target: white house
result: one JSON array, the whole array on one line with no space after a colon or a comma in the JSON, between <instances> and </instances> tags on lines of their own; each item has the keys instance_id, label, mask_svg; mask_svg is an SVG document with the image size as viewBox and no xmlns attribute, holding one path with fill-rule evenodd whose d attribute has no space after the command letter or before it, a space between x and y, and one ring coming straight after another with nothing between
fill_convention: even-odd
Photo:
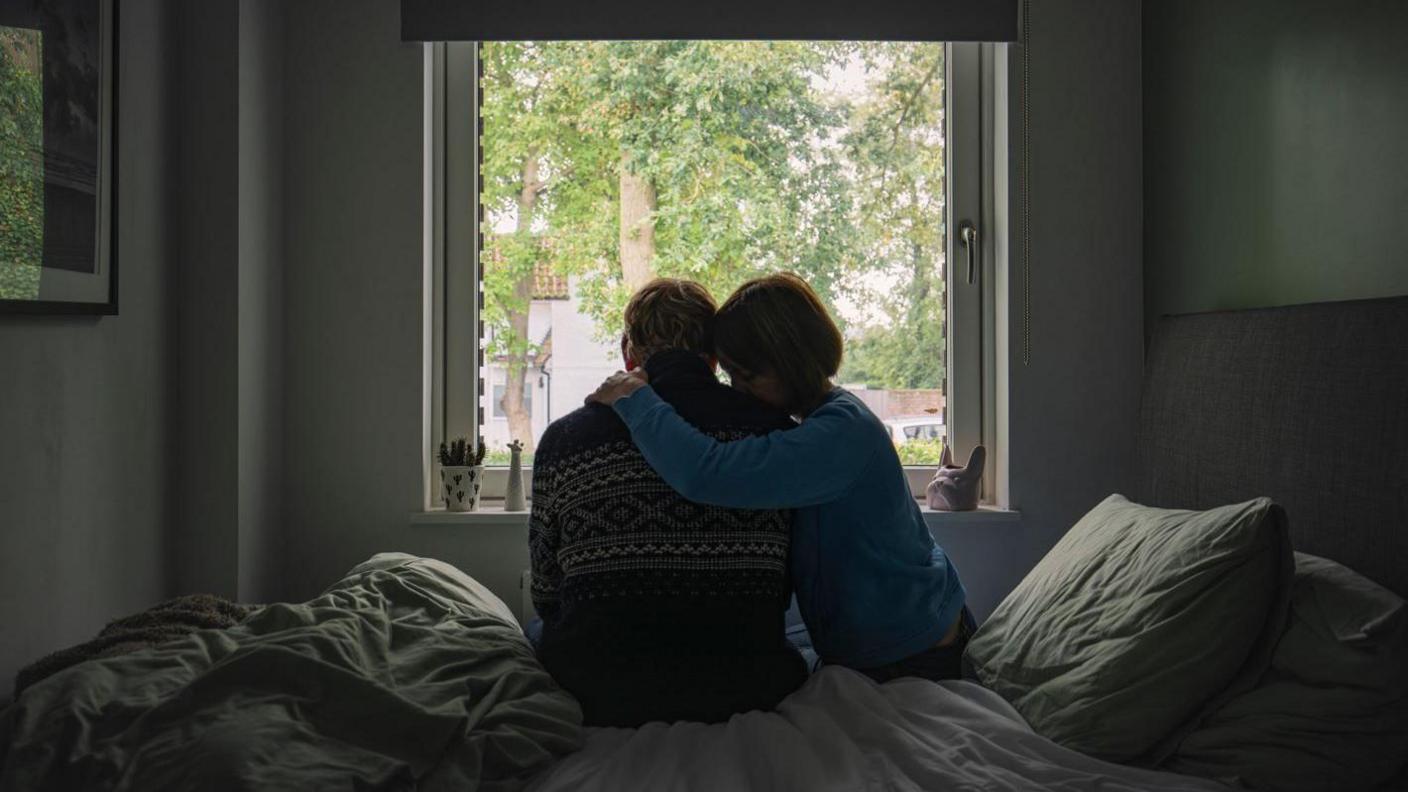
<instances>
[{"instance_id":1,"label":"white house","mask_svg":"<svg viewBox=\"0 0 1408 792\"><path fill-rule=\"evenodd\" d=\"M552 421L581 406L584 398L608 376L622 367L618 343L614 341L604 342L595 338L592 318L581 311L574 281L543 272L537 278L529 313L529 336L541 349L527 375L525 392L529 401L535 442ZM508 369L501 361L486 359L482 374L484 385L481 401L484 420L482 435L490 449L501 449L512 440L507 416L501 405Z\"/></svg>"}]
</instances>

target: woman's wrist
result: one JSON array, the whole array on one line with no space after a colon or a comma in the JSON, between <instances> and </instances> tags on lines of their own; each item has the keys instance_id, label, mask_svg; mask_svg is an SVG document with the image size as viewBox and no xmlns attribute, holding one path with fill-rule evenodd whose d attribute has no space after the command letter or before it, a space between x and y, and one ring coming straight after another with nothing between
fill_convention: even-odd
<instances>
[{"instance_id":1,"label":"woman's wrist","mask_svg":"<svg viewBox=\"0 0 1408 792\"><path fill-rule=\"evenodd\" d=\"M633 428L643 415L649 412L654 405L662 401L650 385L646 384L617 399L610 405L613 410L626 424L629 428Z\"/></svg>"}]
</instances>

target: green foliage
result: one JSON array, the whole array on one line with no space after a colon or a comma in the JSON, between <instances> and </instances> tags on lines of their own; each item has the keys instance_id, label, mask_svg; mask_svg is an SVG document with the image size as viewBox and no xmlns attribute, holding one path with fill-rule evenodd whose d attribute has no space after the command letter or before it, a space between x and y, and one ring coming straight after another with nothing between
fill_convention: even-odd
<instances>
[{"instance_id":1,"label":"green foliage","mask_svg":"<svg viewBox=\"0 0 1408 792\"><path fill-rule=\"evenodd\" d=\"M489 450L485 458L485 464L489 466L499 466L508 467L511 461L511 453L507 448ZM522 454L521 463L525 467L531 467L534 456L532 452Z\"/></svg>"},{"instance_id":2,"label":"green foliage","mask_svg":"<svg viewBox=\"0 0 1408 792\"><path fill-rule=\"evenodd\" d=\"M12 263L0 263L0 299L33 300L38 298L40 283L41 267Z\"/></svg>"},{"instance_id":3,"label":"green foliage","mask_svg":"<svg viewBox=\"0 0 1408 792\"><path fill-rule=\"evenodd\" d=\"M448 445L442 441L439 451L439 461L442 466L476 466L482 464L486 455L487 447L480 441L473 445L469 444L466 438L459 438Z\"/></svg>"},{"instance_id":4,"label":"green foliage","mask_svg":"<svg viewBox=\"0 0 1408 792\"><path fill-rule=\"evenodd\" d=\"M43 153L43 113L41 75L23 62L22 53L37 52L37 37L20 29L0 27L0 299L35 299L38 295L43 250L44 178Z\"/></svg>"},{"instance_id":5,"label":"green foliage","mask_svg":"<svg viewBox=\"0 0 1408 792\"><path fill-rule=\"evenodd\" d=\"M944 441L940 439L928 440L916 439L900 444L897 449L902 465L940 465L944 445Z\"/></svg>"},{"instance_id":6,"label":"green foliage","mask_svg":"<svg viewBox=\"0 0 1408 792\"><path fill-rule=\"evenodd\" d=\"M653 274L688 277L708 285L720 299L749 277L786 268L802 274L833 309L841 299L864 307L868 320L848 329L848 361L842 380L864 379L877 387L936 388L943 383L943 327L944 183L942 48L934 45L876 42L591 41L486 43L480 47L484 65L485 320L494 332L489 354L516 364L535 352L532 339L520 337L535 265L575 277L576 293L602 340L617 337L628 291L621 259L622 168L649 184L654 237L649 266ZM859 98L829 95L819 88L828 72L858 58L872 84ZM515 218L513 233L492 229L495 219Z\"/></svg>"},{"instance_id":7,"label":"green foliage","mask_svg":"<svg viewBox=\"0 0 1408 792\"><path fill-rule=\"evenodd\" d=\"M940 388L944 380L944 290L942 266L945 235L944 149L942 145L944 104L942 49L917 50L911 45L886 41L864 51L869 62L881 75L872 101L857 108L846 142L857 165L864 245L875 260L887 262L899 288L873 296L870 307L886 321L867 329L851 341L841 381L865 381L875 388Z\"/></svg>"},{"instance_id":8,"label":"green foliage","mask_svg":"<svg viewBox=\"0 0 1408 792\"><path fill-rule=\"evenodd\" d=\"M904 315L893 317L894 324L888 328L868 328L848 343L842 370L838 379L842 382L865 382L871 388L917 389L936 389L943 385L944 357L944 329L942 324L943 304L934 305L927 299L918 304L917 318L910 320Z\"/></svg>"},{"instance_id":9,"label":"green foliage","mask_svg":"<svg viewBox=\"0 0 1408 792\"><path fill-rule=\"evenodd\" d=\"M514 288L538 260L560 273L579 276L579 295L603 338L615 337L629 288L620 270L620 169L645 178L655 191L653 273L694 278L723 293L756 274L788 268L804 272L825 296L855 258L847 240L854 236L851 195L835 153L812 146L813 135L843 132L844 114L813 89L810 82L853 45L799 42L758 43L707 41L615 42L485 43L485 202L491 215L506 216L522 208L524 159L536 158L543 183L529 223L538 244L486 231L486 304L499 304L485 315L502 339L508 329L508 313L524 310L522 295ZM492 353L521 355L527 348L517 339L504 339Z\"/></svg>"}]
</instances>

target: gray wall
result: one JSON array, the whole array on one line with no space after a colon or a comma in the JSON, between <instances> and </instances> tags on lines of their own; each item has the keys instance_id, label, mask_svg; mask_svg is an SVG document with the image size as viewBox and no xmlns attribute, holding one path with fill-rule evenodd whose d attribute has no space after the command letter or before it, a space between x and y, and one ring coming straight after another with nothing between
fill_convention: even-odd
<instances>
[{"instance_id":1,"label":"gray wall","mask_svg":"<svg viewBox=\"0 0 1408 792\"><path fill-rule=\"evenodd\" d=\"M180 466L176 469L177 517L171 548L175 589L182 592L205 591L246 601L278 599L283 571L283 404L284 172L283 149L284 10L278 0L209 0L178 5L180 94L179 179L180 184L179 359L180 398L178 424Z\"/></svg>"},{"instance_id":2,"label":"gray wall","mask_svg":"<svg viewBox=\"0 0 1408 792\"><path fill-rule=\"evenodd\" d=\"M283 588L284 536L284 288L284 65L285 49L283 0L241 0L239 8L239 187L238 314L239 320L238 383L238 591L240 600L258 602L277 599Z\"/></svg>"},{"instance_id":3,"label":"gray wall","mask_svg":"<svg viewBox=\"0 0 1408 792\"><path fill-rule=\"evenodd\" d=\"M311 597L354 565L376 552L397 550L444 559L474 576L518 609L518 572L528 566L526 526L411 526L409 515L422 509L425 487L422 480L424 279L423 271L423 45L399 41L399 5L389 0L310 1L287 5L287 38L300 44L288 49L285 82L286 246L285 448L287 525L284 597L292 599Z\"/></svg>"},{"instance_id":4,"label":"gray wall","mask_svg":"<svg viewBox=\"0 0 1408 792\"><path fill-rule=\"evenodd\" d=\"M178 466L176 473L177 516L171 547L175 590L182 592L203 591L234 598L237 592L238 511L231 495L238 483L239 328L239 177L238 4L232 0L212 0L197 4L177 3L179 106L178 166L179 204L178 338L179 342Z\"/></svg>"},{"instance_id":5,"label":"gray wall","mask_svg":"<svg viewBox=\"0 0 1408 792\"><path fill-rule=\"evenodd\" d=\"M1043 0L1031 3L1031 241L1030 280L1031 363L1022 360L1024 282L1019 237L1013 237L1010 272L999 282L1007 308L999 308L1000 332L1008 341L998 365L1006 374L1005 452L1008 458L1010 504L1023 514L1018 527L994 526L986 535L939 536L951 549L969 586L975 611L985 613L1008 592L1083 513L1112 492L1131 493L1142 361L1140 6L1138 0ZM1011 129L1010 197L1016 201L1021 148L1019 130ZM1020 90L1010 93L1013 120L1020 118ZM1020 213L1012 205L1013 231L1020 231ZM1020 63L1012 62L1013 77L1020 76Z\"/></svg>"},{"instance_id":6,"label":"gray wall","mask_svg":"<svg viewBox=\"0 0 1408 792\"><path fill-rule=\"evenodd\" d=\"M408 515L422 508L422 359L424 286L422 272L423 46L399 41L399 4L382 0L311 0L287 6L287 36L299 46L290 48L286 65L286 259L291 262L286 279L286 437L289 597L309 597L374 552L399 549L435 556L456 564L493 586L498 567L493 559L505 552L519 553L516 541L503 542L478 530L436 532L410 528Z\"/></svg>"},{"instance_id":7,"label":"gray wall","mask_svg":"<svg viewBox=\"0 0 1408 792\"><path fill-rule=\"evenodd\" d=\"M1145 259L1148 315L1408 294L1408 45L1408 4L1398 0L1360 0L1333 3L1322 0L1145 0L1144 11Z\"/></svg>"},{"instance_id":8,"label":"gray wall","mask_svg":"<svg viewBox=\"0 0 1408 792\"><path fill-rule=\"evenodd\" d=\"M118 252L120 264L120 316L97 318L0 316L0 698L7 694L16 669L45 652L91 637L107 620L153 604L169 593L166 549L170 496L168 470L174 465L169 415L174 405L174 325L173 164L166 153L174 146L173 30L168 5L158 0L129 0L121 5Z\"/></svg>"}]
</instances>

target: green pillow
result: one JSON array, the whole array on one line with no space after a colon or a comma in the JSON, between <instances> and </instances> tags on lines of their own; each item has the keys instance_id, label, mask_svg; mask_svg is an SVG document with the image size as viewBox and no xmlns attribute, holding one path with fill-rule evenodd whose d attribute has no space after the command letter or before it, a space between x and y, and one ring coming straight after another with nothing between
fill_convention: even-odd
<instances>
[{"instance_id":1,"label":"green pillow","mask_svg":"<svg viewBox=\"0 0 1408 792\"><path fill-rule=\"evenodd\" d=\"M1272 656L1270 669L1256 687L1228 701L1182 741L1168 766L1173 771L1241 782L1253 788L1303 792L1374 789L1389 780L1408 758L1408 602L1338 563L1314 556L1297 554L1290 621Z\"/></svg>"},{"instance_id":2,"label":"green pillow","mask_svg":"<svg viewBox=\"0 0 1408 792\"><path fill-rule=\"evenodd\" d=\"M966 654L980 681L1010 702L1037 732L1065 746L1109 761L1153 764L1163 760L1203 714L1252 685L1268 665L1270 650L1285 623L1293 565L1282 511L1266 497L1200 512L1151 508L1113 494L1081 519L1033 569L974 635Z\"/></svg>"}]
</instances>

